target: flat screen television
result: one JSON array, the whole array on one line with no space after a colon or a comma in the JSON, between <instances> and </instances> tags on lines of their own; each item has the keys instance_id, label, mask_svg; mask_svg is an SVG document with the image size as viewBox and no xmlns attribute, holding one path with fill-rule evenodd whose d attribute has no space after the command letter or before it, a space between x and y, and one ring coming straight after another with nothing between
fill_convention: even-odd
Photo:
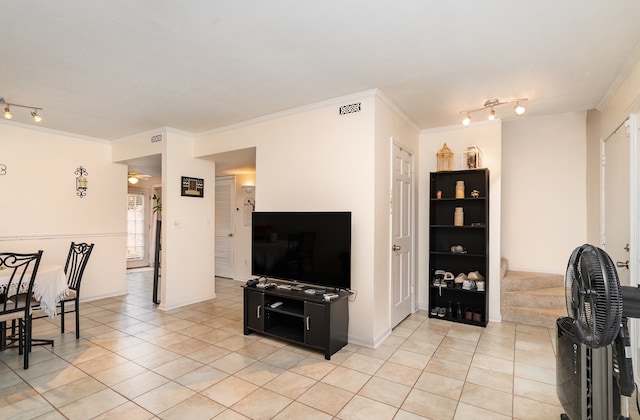
<instances>
[{"instance_id":1,"label":"flat screen television","mask_svg":"<svg viewBox=\"0 0 640 420\"><path fill-rule=\"evenodd\" d=\"M252 217L252 263L251 268L253 276L285 280L297 283L303 283L330 288L347 289L351 288L351 212L253 212Z\"/></svg>"}]
</instances>

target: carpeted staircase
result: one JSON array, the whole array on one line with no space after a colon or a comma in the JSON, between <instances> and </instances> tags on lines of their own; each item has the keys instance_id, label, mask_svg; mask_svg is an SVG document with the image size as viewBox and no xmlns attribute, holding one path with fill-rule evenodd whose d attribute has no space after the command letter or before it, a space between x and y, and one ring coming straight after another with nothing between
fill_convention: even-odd
<instances>
[{"instance_id":1,"label":"carpeted staircase","mask_svg":"<svg viewBox=\"0 0 640 420\"><path fill-rule=\"evenodd\" d=\"M507 270L507 261L502 259L501 308L503 321L517 322L551 328L555 328L555 320L566 315L564 275Z\"/></svg>"}]
</instances>

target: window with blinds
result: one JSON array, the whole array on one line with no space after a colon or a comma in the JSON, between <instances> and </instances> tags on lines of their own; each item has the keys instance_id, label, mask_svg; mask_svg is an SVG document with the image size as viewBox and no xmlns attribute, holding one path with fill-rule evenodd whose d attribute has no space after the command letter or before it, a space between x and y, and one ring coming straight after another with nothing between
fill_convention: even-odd
<instances>
[{"instance_id":1,"label":"window with blinds","mask_svg":"<svg viewBox=\"0 0 640 420\"><path fill-rule=\"evenodd\" d=\"M139 260L144 258L145 248L144 228L145 224L145 198L143 193L128 193L128 200L127 223L127 248L126 252L127 256L127 260Z\"/></svg>"}]
</instances>

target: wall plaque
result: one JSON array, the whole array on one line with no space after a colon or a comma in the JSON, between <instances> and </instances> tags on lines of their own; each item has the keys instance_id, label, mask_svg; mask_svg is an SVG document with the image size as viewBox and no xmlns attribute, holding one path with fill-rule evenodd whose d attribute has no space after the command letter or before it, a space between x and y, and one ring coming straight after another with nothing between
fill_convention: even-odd
<instances>
[{"instance_id":1,"label":"wall plaque","mask_svg":"<svg viewBox=\"0 0 640 420\"><path fill-rule=\"evenodd\" d=\"M204 191L204 179L181 176L181 196L198 197L203 197Z\"/></svg>"}]
</instances>

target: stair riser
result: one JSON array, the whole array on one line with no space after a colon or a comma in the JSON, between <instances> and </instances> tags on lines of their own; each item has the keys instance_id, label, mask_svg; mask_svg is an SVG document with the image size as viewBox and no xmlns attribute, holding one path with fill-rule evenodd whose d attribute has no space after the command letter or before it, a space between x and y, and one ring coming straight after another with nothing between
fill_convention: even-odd
<instances>
[{"instance_id":1,"label":"stair riser","mask_svg":"<svg viewBox=\"0 0 640 420\"><path fill-rule=\"evenodd\" d=\"M556 315L551 314L533 313L529 312L523 313L506 307L502 312L502 317L503 321L510 322L524 323L525 324L539 326L547 328L555 328L556 319L560 317L567 315L559 311Z\"/></svg>"},{"instance_id":2,"label":"stair riser","mask_svg":"<svg viewBox=\"0 0 640 420\"><path fill-rule=\"evenodd\" d=\"M522 306L534 308L551 308L564 309L566 305L564 295L560 296L548 295L539 295L528 293L525 291L520 291L516 292L507 292L503 293L502 302L502 306Z\"/></svg>"},{"instance_id":3,"label":"stair riser","mask_svg":"<svg viewBox=\"0 0 640 420\"><path fill-rule=\"evenodd\" d=\"M523 290L532 290L544 288L559 287L564 287L564 277L560 275L539 273L532 273L508 271L503 278L501 284L503 292Z\"/></svg>"}]
</instances>

